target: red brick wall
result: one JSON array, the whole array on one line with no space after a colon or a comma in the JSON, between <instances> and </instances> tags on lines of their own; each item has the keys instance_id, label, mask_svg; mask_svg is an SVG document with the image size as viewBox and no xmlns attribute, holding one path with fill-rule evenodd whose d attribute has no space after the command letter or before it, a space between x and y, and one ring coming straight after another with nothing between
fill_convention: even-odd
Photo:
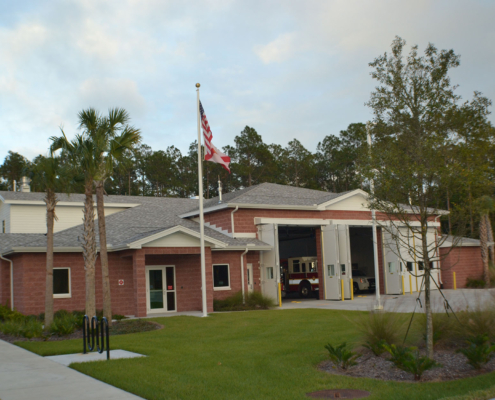
<instances>
[{"instance_id":1,"label":"red brick wall","mask_svg":"<svg viewBox=\"0 0 495 400\"><path fill-rule=\"evenodd\" d=\"M10 306L10 263L6 262L7 261L0 260L0 303L5 306L6 304Z\"/></svg>"},{"instance_id":2,"label":"red brick wall","mask_svg":"<svg viewBox=\"0 0 495 400\"><path fill-rule=\"evenodd\" d=\"M232 232L231 227L231 214L234 209L227 209L221 210L216 212L210 213L204 215L205 222L209 222L211 224L226 230L228 230L228 232ZM239 209L234 215L240 211Z\"/></svg>"},{"instance_id":3,"label":"red brick wall","mask_svg":"<svg viewBox=\"0 0 495 400\"><path fill-rule=\"evenodd\" d=\"M16 309L25 314L38 314L44 312L44 308L46 273L46 255L42 253L26 253L13 256L14 266L14 293L15 297L14 304ZM132 267L132 259L128 257L122 258L120 253L109 253L109 272L112 303L112 310L114 314L134 315L134 310ZM84 262L81 253L54 253L54 267L69 267L71 271L71 298L54 298L54 310L66 309L70 311L75 310L85 310L85 281ZM101 267L98 259L96 265L96 309L103 309ZM118 286L118 279L124 279L124 286Z\"/></svg>"},{"instance_id":4,"label":"red brick wall","mask_svg":"<svg viewBox=\"0 0 495 400\"><path fill-rule=\"evenodd\" d=\"M466 286L467 278L482 279L483 271L483 263L482 263L480 247L459 247L452 249L449 254L448 252L451 248L444 248L440 249L441 256L446 258L441 261L441 279L446 289L453 289L454 285L453 280L453 272L456 272L456 282L457 288L465 288Z\"/></svg>"}]
</instances>

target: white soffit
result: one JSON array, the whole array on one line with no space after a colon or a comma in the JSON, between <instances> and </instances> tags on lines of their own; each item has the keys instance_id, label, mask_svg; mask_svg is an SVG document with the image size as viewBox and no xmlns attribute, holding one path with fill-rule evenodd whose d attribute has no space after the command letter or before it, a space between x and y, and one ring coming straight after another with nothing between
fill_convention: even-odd
<instances>
[{"instance_id":1,"label":"white soffit","mask_svg":"<svg viewBox=\"0 0 495 400\"><path fill-rule=\"evenodd\" d=\"M330 220L311 218L273 218L255 217L254 219L255 225L272 224L284 225L305 226L316 226L327 225L331 223ZM237 233L234 234L237 235Z\"/></svg>"},{"instance_id":2,"label":"white soffit","mask_svg":"<svg viewBox=\"0 0 495 400\"><path fill-rule=\"evenodd\" d=\"M148 242L142 245L142 247L200 247L200 239L196 238L181 232L177 232L170 235ZM211 244L205 239L205 247L211 247Z\"/></svg>"},{"instance_id":3,"label":"white soffit","mask_svg":"<svg viewBox=\"0 0 495 400\"><path fill-rule=\"evenodd\" d=\"M360 189L356 190L348 193L337 198L321 204L318 207L319 210L333 210L356 211L371 211L367 206L367 202L368 194Z\"/></svg>"}]
</instances>

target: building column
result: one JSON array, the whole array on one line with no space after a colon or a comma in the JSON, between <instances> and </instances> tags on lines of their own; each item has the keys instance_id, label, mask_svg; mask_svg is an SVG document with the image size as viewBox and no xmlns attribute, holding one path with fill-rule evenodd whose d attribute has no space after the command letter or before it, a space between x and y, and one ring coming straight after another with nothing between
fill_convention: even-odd
<instances>
[{"instance_id":1,"label":"building column","mask_svg":"<svg viewBox=\"0 0 495 400\"><path fill-rule=\"evenodd\" d=\"M133 257L133 273L134 295L135 317L144 317L147 315L146 298L146 275L145 254L144 250L140 249L134 252Z\"/></svg>"}]
</instances>

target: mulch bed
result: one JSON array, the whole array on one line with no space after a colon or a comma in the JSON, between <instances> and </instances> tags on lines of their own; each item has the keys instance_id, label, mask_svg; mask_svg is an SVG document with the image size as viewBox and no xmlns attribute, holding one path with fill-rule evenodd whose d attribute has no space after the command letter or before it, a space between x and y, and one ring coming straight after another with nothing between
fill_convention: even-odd
<instances>
[{"instance_id":1,"label":"mulch bed","mask_svg":"<svg viewBox=\"0 0 495 400\"><path fill-rule=\"evenodd\" d=\"M378 379L388 381L407 381L416 382L412 374L399 369L389 360L390 355L386 352L380 356L375 356L370 350L364 350L361 357L356 360L358 364L345 370L335 366L331 361L324 361L318 365L318 369L332 374ZM425 371L420 381L447 381L470 377L495 371L495 356L480 371L476 370L466 362L466 357L462 354L455 352L455 349L442 349L434 351L434 359L443 366ZM425 353L420 350L420 353Z\"/></svg>"},{"instance_id":2,"label":"mulch bed","mask_svg":"<svg viewBox=\"0 0 495 400\"><path fill-rule=\"evenodd\" d=\"M110 336L150 331L162 329L164 326L153 321L148 321L140 319L130 319L132 320L113 321L111 329ZM29 338L6 335L0 332L0 339L10 343L25 341L57 341L75 339L82 339L83 335L82 328L69 335L59 336L55 334L44 337L27 339Z\"/></svg>"}]
</instances>

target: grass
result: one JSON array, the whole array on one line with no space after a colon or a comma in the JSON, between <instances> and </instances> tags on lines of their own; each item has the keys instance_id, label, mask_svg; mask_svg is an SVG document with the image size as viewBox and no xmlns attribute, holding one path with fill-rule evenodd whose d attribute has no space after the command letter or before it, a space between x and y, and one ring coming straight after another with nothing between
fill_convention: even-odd
<instances>
[{"instance_id":1,"label":"grass","mask_svg":"<svg viewBox=\"0 0 495 400\"><path fill-rule=\"evenodd\" d=\"M358 343L361 339L354 325L348 321L361 312L304 309L306 310L278 310L212 314L207 319L185 316L153 319L165 327L161 330L111 337L111 348L136 352L149 356L145 358L74 364L74 369L147 399L305 399L308 392L336 388L351 388L371 391L370 399L438 399L466 394L476 390L485 390L493 386L495 373L450 382L400 383L333 375L318 371L316 367L321 361L328 359L328 354L324 347L326 343L338 344L342 342ZM82 350L81 339L55 342L20 342L20 346L42 355L76 353Z\"/></svg>"}]
</instances>

